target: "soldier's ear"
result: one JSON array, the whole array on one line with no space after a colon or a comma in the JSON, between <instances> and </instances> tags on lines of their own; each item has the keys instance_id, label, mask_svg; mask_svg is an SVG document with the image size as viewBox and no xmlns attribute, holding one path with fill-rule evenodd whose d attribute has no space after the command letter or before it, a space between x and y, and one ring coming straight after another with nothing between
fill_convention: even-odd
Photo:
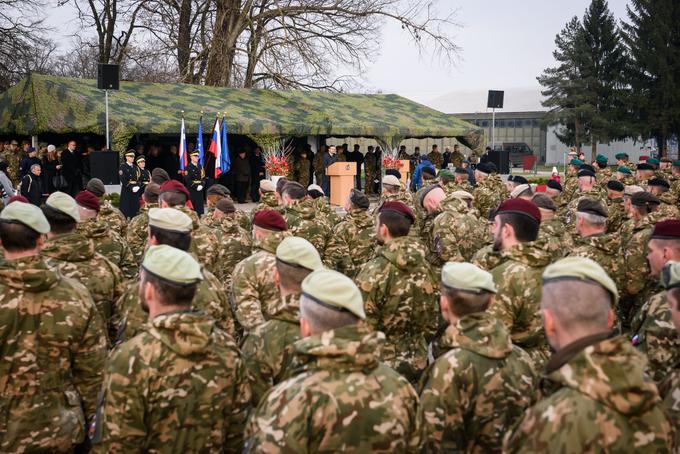
<instances>
[{"instance_id":1,"label":"soldier's ear","mask_svg":"<svg viewBox=\"0 0 680 454\"><path fill-rule=\"evenodd\" d=\"M278 271L278 268L275 266L272 271L272 277L275 284L278 288L280 285L280 275Z\"/></svg>"},{"instance_id":2,"label":"soldier's ear","mask_svg":"<svg viewBox=\"0 0 680 454\"><path fill-rule=\"evenodd\" d=\"M308 337L312 335L312 331L310 326L307 320L301 317L300 318L300 334L302 338Z\"/></svg>"}]
</instances>

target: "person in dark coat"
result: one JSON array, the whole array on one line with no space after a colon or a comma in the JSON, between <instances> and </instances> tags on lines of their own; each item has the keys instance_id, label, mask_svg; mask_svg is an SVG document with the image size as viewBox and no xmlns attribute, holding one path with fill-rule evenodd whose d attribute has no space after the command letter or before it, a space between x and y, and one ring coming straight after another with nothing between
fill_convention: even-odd
<instances>
[{"instance_id":1,"label":"person in dark coat","mask_svg":"<svg viewBox=\"0 0 680 454\"><path fill-rule=\"evenodd\" d=\"M50 194L58 190L54 186L54 179L60 171L61 166L58 154L54 145L48 145L47 149L47 153L43 158L41 165L42 179L42 188L45 193Z\"/></svg>"},{"instance_id":2,"label":"person in dark coat","mask_svg":"<svg viewBox=\"0 0 680 454\"><path fill-rule=\"evenodd\" d=\"M137 215L139 208L139 201L141 194L139 180L140 174L139 170L134 163L135 154L134 150L128 150L125 155L126 162L122 164L119 169L119 177L121 185L121 192L119 210L128 218L132 218Z\"/></svg>"},{"instance_id":3,"label":"person in dark coat","mask_svg":"<svg viewBox=\"0 0 680 454\"><path fill-rule=\"evenodd\" d=\"M19 169L20 176L21 180L25 176L31 172L31 167L35 164L41 165L41 160L37 157L37 150L33 147L29 147L26 155L21 159Z\"/></svg>"},{"instance_id":4,"label":"person in dark coat","mask_svg":"<svg viewBox=\"0 0 680 454\"><path fill-rule=\"evenodd\" d=\"M146 167L146 161L145 156L141 155L136 157L136 162L139 173L139 181L140 189L139 193L143 194L147 184L151 181L151 175L150 171Z\"/></svg>"},{"instance_id":5,"label":"person in dark coat","mask_svg":"<svg viewBox=\"0 0 680 454\"><path fill-rule=\"evenodd\" d=\"M164 163L163 167L171 178L178 181L182 181L183 179L179 172L179 159L178 150L176 145L172 145L168 154L164 156Z\"/></svg>"},{"instance_id":6,"label":"person in dark coat","mask_svg":"<svg viewBox=\"0 0 680 454\"><path fill-rule=\"evenodd\" d=\"M198 163L199 153L195 151L190 154L191 162L186 166L185 170L184 183L188 190L190 195L190 199L194 209L199 217L203 215L204 211L204 197L205 173Z\"/></svg>"},{"instance_id":7,"label":"person in dark coat","mask_svg":"<svg viewBox=\"0 0 680 454\"><path fill-rule=\"evenodd\" d=\"M20 193L29 200L29 202L37 206L41 206L43 191L42 193L41 176L41 166L38 164L33 164L30 169L29 173L24 176L21 181Z\"/></svg>"},{"instance_id":8,"label":"person in dark coat","mask_svg":"<svg viewBox=\"0 0 680 454\"><path fill-rule=\"evenodd\" d=\"M61 156L62 174L68 183L68 187L62 190L73 197L82 189L81 173L81 158L76 149L76 141L70 141L67 146L67 149L63 151Z\"/></svg>"},{"instance_id":9,"label":"person in dark coat","mask_svg":"<svg viewBox=\"0 0 680 454\"><path fill-rule=\"evenodd\" d=\"M250 163L251 189L251 198L253 202L259 202L260 198L259 187L260 181L266 178L266 173L264 157L260 147L255 147L253 154L250 155L249 159Z\"/></svg>"},{"instance_id":10,"label":"person in dark coat","mask_svg":"<svg viewBox=\"0 0 680 454\"><path fill-rule=\"evenodd\" d=\"M246 156L246 150L240 150L234 160L232 168L234 173L235 193L238 203L245 203L248 190L248 186L251 175L251 171L250 164Z\"/></svg>"},{"instance_id":11,"label":"person in dark coat","mask_svg":"<svg viewBox=\"0 0 680 454\"><path fill-rule=\"evenodd\" d=\"M323 191L327 197L330 197L330 177L326 173L328 167L336 162L337 162L336 147L334 146L330 146L323 156L324 177L322 187Z\"/></svg>"}]
</instances>

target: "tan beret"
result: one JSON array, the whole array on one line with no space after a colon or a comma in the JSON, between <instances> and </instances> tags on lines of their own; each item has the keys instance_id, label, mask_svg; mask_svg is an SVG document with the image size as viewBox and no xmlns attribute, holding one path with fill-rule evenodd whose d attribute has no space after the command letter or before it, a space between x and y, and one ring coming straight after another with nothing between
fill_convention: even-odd
<instances>
[{"instance_id":1,"label":"tan beret","mask_svg":"<svg viewBox=\"0 0 680 454\"><path fill-rule=\"evenodd\" d=\"M22 224L41 234L47 234L50 230L50 226L41 209L32 204L16 201L6 206L0 213L0 220L8 222L17 222Z\"/></svg>"},{"instance_id":2,"label":"tan beret","mask_svg":"<svg viewBox=\"0 0 680 454\"><path fill-rule=\"evenodd\" d=\"M471 200L475 197L472 194L466 191L460 190L458 190L451 193L451 197L459 199L467 200Z\"/></svg>"},{"instance_id":3,"label":"tan beret","mask_svg":"<svg viewBox=\"0 0 680 454\"><path fill-rule=\"evenodd\" d=\"M382 184L385 185L397 187L400 187L401 185L400 181L396 176L392 175L385 175L382 179Z\"/></svg>"},{"instance_id":4,"label":"tan beret","mask_svg":"<svg viewBox=\"0 0 680 454\"><path fill-rule=\"evenodd\" d=\"M486 292L497 293L497 288L494 282L491 274L470 263L460 263L448 262L442 268L441 274L442 284L446 287L454 289L477 293Z\"/></svg>"},{"instance_id":5,"label":"tan beret","mask_svg":"<svg viewBox=\"0 0 680 454\"><path fill-rule=\"evenodd\" d=\"M593 282L598 284L611 293L615 305L620 295L614 282L601 266L596 262L590 259L582 257L567 257L550 264L544 271L542 276L544 284L558 280L567 280L586 281Z\"/></svg>"},{"instance_id":6,"label":"tan beret","mask_svg":"<svg viewBox=\"0 0 680 454\"><path fill-rule=\"evenodd\" d=\"M360 290L350 278L336 271L325 269L319 269L309 274L303 281L301 287L302 295L308 297L316 303L334 310L350 312L361 319L365 319L365 314L363 300Z\"/></svg>"},{"instance_id":7,"label":"tan beret","mask_svg":"<svg viewBox=\"0 0 680 454\"><path fill-rule=\"evenodd\" d=\"M151 208L148 213L148 225L165 230L183 233L188 233L192 231L193 225L192 219L184 213L174 208Z\"/></svg>"},{"instance_id":8,"label":"tan beret","mask_svg":"<svg viewBox=\"0 0 680 454\"><path fill-rule=\"evenodd\" d=\"M274 182L270 180L265 179L261 180L260 179L259 187L262 192L275 192L276 190L276 186Z\"/></svg>"},{"instance_id":9,"label":"tan beret","mask_svg":"<svg viewBox=\"0 0 680 454\"><path fill-rule=\"evenodd\" d=\"M319 254L315 247L307 240L299 237L291 236L283 239L276 250L276 255L277 259L287 264L302 267L313 271L324 268Z\"/></svg>"},{"instance_id":10,"label":"tan beret","mask_svg":"<svg viewBox=\"0 0 680 454\"><path fill-rule=\"evenodd\" d=\"M65 193L57 191L51 194L46 200L45 205L62 213L67 215L72 218L77 222L80 222L80 214L77 203L73 197Z\"/></svg>"},{"instance_id":11,"label":"tan beret","mask_svg":"<svg viewBox=\"0 0 680 454\"><path fill-rule=\"evenodd\" d=\"M185 285L195 284L203 279L200 265L191 255L184 251L167 245L150 246L145 255L141 266L147 272L160 278L176 284Z\"/></svg>"}]
</instances>

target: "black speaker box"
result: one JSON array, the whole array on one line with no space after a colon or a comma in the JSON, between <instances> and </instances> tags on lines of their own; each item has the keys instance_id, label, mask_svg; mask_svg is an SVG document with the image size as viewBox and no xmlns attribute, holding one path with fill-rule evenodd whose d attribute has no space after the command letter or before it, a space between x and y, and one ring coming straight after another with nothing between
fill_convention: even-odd
<instances>
[{"instance_id":1,"label":"black speaker box","mask_svg":"<svg viewBox=\"0 0 680 454\"><path fill-rule=\"evenodd\" d=\"M89 154L90 168L90 173L92 178L100 178L105 185L115 185L119 184L119 177L118 173L119 163L119 156L117 152L111 151L96 151Z\"/></svg>"},{"instance_id":2,"label":"black speaker box","mask_svg":"<svg viewBox=\"0 0 680 454\"><path fill-rule=\"evenodd\" d=\"M504 91L489 90L488 93L488 97L487 108L503 108Z\"/></svg>"},{"instance_id":3,"label":"black speaker box","mask_svg":"<svg viewBox=\"0 0 680 454\"><path fill-rule=\"evenodd\" d=\"M493 150L488 152L486 156L486 162L490 162L494 163L500 174L508 174L510 169L509 160L509 152L502 150Z\"/></svg>"},{"instance_id":4,"label":"black speaker box","mask_svg":"<svg viewBox=\"0 0 680 454\"><path fill-rule=\"evenodd\" d=\"M119 90L119 77L120 69L119 65L109 64L103 64L99 63L98 66L98 89Z\"/></svg>"}]
</instances>

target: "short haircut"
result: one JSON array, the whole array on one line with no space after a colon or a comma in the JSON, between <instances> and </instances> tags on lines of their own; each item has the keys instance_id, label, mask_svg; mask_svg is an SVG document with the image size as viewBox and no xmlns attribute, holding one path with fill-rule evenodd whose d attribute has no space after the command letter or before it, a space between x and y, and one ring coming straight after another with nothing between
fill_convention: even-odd
<instances>
[{"instance_id":1,"label":"short haircut","mask_svg":"<svg viewBox=\"0 0 680 454\"><path fill-rule=\"evenodd\" d=\"M21 252L34 249L36 248L40 233L23 224L18 222L0 221L0 240L4 249L10 252Z\"/></svg>"},{"instance_id":2,"label":"short haircut","mask_svg":"<svg viewBox=\"0 0 680 454\"><path fill-rule=\"evenodd\" d=\"M51 232L55 234L62 234L69 233L75 230L77 226L77 222L70 216L49 206L45 205L41 208L50 225Z\"/></svg>"},{"instance_id":3,"label":"short haircut","mask_svg":"<svg viewBox=\"0 0 680 454\"><path fill-rule=\"evenodd\" d=\"M276 263L276 267L279 274L280 282L281 286L286 289L292 291L300 292L302 281L313 271L306 268L289 264L281 261L277 257Z\"/></svg>"},{"instance_id":4,"label":"short haircut","mask_svg":"<svg viewBox=\"0 0 680 454\"><path fill-rule=\"evenodd\" d=\"M478 293L456 289L441 285L441 292L448 302L450 310L459 318L467 315L486 311L491 303L494 294L490 292L482 292Z\"/></svg>"},{"instance_id":5,"label":"short haircut","mask_svg":"<svg viewBox=\"0 0 680 454\"><path fill-rule=\"evenodd\" d=\"M513 227L517 240L521 242L528 242L535 241L538 236L540 224L535 220L527 215L504 212L497 214L501 222L501 226L507 224Z\"/></svg>"},{"instance_id":6,"label":"short haircut","mask_svg":"<svg viewBox=\"0 0 680 454\"><path fill-rule=\"evenodd\" d=\"M39 164L32 164L30 168L30 170L32 170L36 168L41 168L41 165Z\"/></svg>"},{"instance_id":7,"label":"short haircut","mask_svg":"<svg viewBox=\"0 0 680 454\"><path fill-rule=\"evenodd\" d=\"M676 239L664 238L651 238L648 243L655 242L659 247L664 248L666 247L672 249L677 253L680 254L680 238Z\"/></svg>"},{"instance_id":8,"label":"short haircut","mask_svg":"<svg viewBox=\"0 0 680 454\"><path fill-rule=\"evenodd\" d=\"M325 307L308 298L303 294L300 299L300 317L305 319L309 324L314 334L337 329L345 326L357 324L360 320L357 316L350 312L342 310L336 310L332 308Z\"/></svg>"},{"instance_id":9,"label":"short haircut","mask_svg":"<svg viewBox=\"0 0 680 454\"><path fill-rule=\"evenodd\" d=\"M317 199L324 196L324 194L320 191L316 189L314 189L307 191L307 193L312 199Z\"/></svg>"},{"instance_id":10,"label":"short haircut","mask_svg":"<svg viewBox=\"0 0 680 454\"><path fill-rule=\"evenodd\" d=\"M154 193L150 191L144 191L143 196L145 202L148 203L158 203L159 197L159 195Z\"/></svg>"},{"instance_id":11,"label":"short haircut","mask_svg":"<svg viewBox=\"0 0 680 454\"><path fill-rule=\"evenodd\" d=\"M541 307L553 313L564 330L580 328L594 332L603 332L609 330L607 325L609 312L613 307L612 295L598 283L580 280L564 279L543 284L542 290Z\"/></svg>"},{"instance_id":12,"label":"short haircut","mask_svg":"<svg viewBox=\"0 0 680 454\"><path fill-rule=\"evenodd\" d=\"M183 206L187 203L187 198L186 194L179 192L171 191L167 191L160 194L159 200L167 203L169 207Z\"/></svg>"},{"instance_id":13,"label":"short haircut","mask_svg":"<svg viewBox=\"0 0 680 454\"><path fill-rule=\"evenodd\" d=\"M281 196L287 196L294 200L300 200L304 198L307 194L306 189L300 184L296 182L289 182L281 189Z\"/></svg>"},{"instance_id":14,"label":"short haircut","mask_svg":"<svg viewBox=\"0 0 680 454\"><path fill-rule=\"evenodd\" d=\"M586 224L590 226L602 228L606 228L607 222L607 217L600 216L592 213L580 212L577 211L576 214L577 218L583 219Z\"/></svg>"},{"instance_id":15,"label":"short haircut","mask_svg":"<svg viewBox=\"0 0 680 454\"><path fill-rule=\"evenodd\" d=\"M155 289L157 293L161 304L168 306L190 306L197 290L198 284L177 284L153 275L147 272L142 269L141 276L141 284L150 283Z\"/></svg>"},{"instance_id":16,"label":"short haircut","mask_svg":"<svg viewBox=\"0 0 680 454\"><path fill-rule=\"evenodd\" d=\"M167 245L185 251L189 250L191 243L191 232L176 232L159 228L154 226L149 225L150 236L154 238L159 245Z\"/></svg>"},{"instance_id":17,"label":"short haircut","mask_svg":"<svg viewBox=\"0 0 680 454\"><path fill-rule=\"evenodd\" d=\"M281 194L284 187L288 182L289 184L289 180L284 177L278 179L276 186L276 192L280 194Z\"/></svg>"},{"instance_id":18,"label":"short haircut","mask_svg":"<svg viewBox=\"0 0 680 454\"><path fill-rule=\"evenodd\" d=\"M608 163L595 162L597 163L595 164L599 167L597 168L603 169L608 167Z\"/></svg>"},{"instance_id":19,"label":"short haircut","mask_svg":"<svg viewBox=\"0 0 680 454\"><path fill-rule=\"evenodd\" d=\"M398 237L402 237L408 235L412 224L411 220L402 214L394 211L387 210L379 213L379 223L386 226L391 236L395 238Z\"/></svg>"}]
</instances>

